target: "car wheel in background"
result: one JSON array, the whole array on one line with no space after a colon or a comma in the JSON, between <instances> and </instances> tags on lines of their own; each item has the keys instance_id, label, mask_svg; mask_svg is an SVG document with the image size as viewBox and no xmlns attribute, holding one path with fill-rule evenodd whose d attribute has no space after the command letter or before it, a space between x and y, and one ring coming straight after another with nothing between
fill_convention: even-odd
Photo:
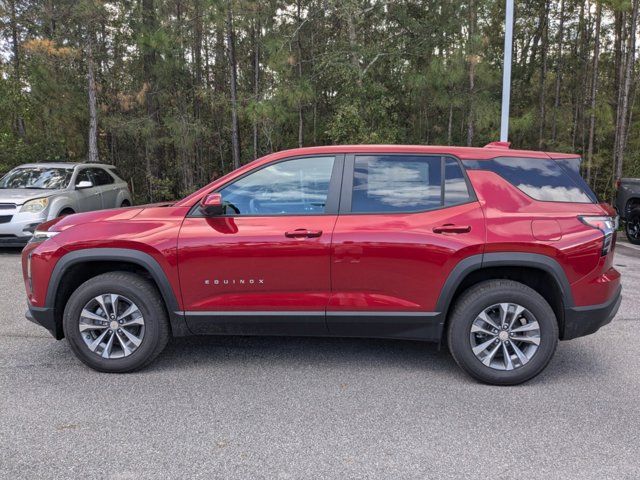
<instances>
[{"instance_id":1,"label":"car wheel in background","mask_svg":"<svg viewBox=\"0 0 640 480\"><path fill-rule=\"evenodd\" d=\"M128 272L110 272L92 278L81 285L71 296L64 310L63 325L65 335L73 351L80 360L95 370L106 372L123 373L143 368L159 355L166 345L170 335L170 328L164 304L156 288L151 282L136 274Z\"/></svg>"},{"instance_id":2,"label":"car wheel in background","mask_svg":"<svg viewBox=\"0 0 640 480\"><path fill-rule=\"evenodd\" d=\"M123 208L130 207L131 205L131 204L128 200L124 200L121 205L120 207Z\"/></svg>"},{"instance_id":3,"label":"car wheel in background","mask_svg":"<svg viewBox=\"0 0 640 480\"><path fill-rule=\"evenodd\" d=\"M513 385L522 383L539 374L550 361L555 351L558 340L558 327L555 315L551 307L541 295L526 285L510 280L488 280L474 286L463 293L456 303L449 319L448 342L451 353L460 367L473 377L482 382L497 385Z\"/></svg>"},{"instance_id":4,"label":"car wheel in background","mask_svg":"<svg viewBox=\"0 0 640 480\"><path fill-rule=\"evenodd\" d=\"M629 242L635 245L640 245L640 208L635 208L627 215L627 219L625 223L625 231L627 238Z\"/></svg>"}]
</instances>

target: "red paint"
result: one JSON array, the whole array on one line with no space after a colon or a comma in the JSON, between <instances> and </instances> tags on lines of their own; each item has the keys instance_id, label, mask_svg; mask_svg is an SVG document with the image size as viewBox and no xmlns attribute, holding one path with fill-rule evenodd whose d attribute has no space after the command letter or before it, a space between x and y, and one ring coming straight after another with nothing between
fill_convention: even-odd
<instances>
[{"instance_id":1,"label":"red paint","mask_svg":"<svg viewBox=\"0 0 640 480\"><path fill-rule=\"evenodd\" d=\"M349 311L358 310L433 311L444 283L455 266L465 258L485 252L526 252L546 255L558 261L569 279L576 306L604 303L614 293L621 279L612 265L613 253L601 258L602 233L579 222L577 215L602 215L610 212L605 205L540 202L532 199L494 173L483 171L467 172L479 201L423 213L397 214L187 218L188 211L207 194L247 172L272 161L300 155L351 153L402 153L452 155L462 159L482 160L503 156L534 158L546 157L545 153L512 150L497 146L490 148L404 146L337 146L308 148L279 152L257 160L221 178L176 203L88 213L64 217L40 227L61 232L43 243L27 245L22 257L29 302L35 306L44 306L49 279L57 261L68 252L86 248L127 248L151 254L163 270L182 310L254 310ZM27 256L32 258L32 290L26 280ZM576 155L552 154L552 158L572 158Z\"/></svg>"}]
</instances>

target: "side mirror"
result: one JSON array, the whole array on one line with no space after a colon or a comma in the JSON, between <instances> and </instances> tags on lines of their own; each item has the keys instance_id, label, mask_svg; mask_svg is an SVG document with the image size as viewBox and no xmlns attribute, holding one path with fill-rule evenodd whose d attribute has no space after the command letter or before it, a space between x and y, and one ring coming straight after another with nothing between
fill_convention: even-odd
<instances>
[{"instance_id":1,"label":"side mirror","mask_svg":"<svg viewBox=\"0 0 640 480\"><path fill-rule=\"evenodd\" d=\"M205 195L200 202L200 206L203 212L207 216L216 216L220 215L224 213L224 207L222 199L222 195L219 193L210 193L212 194Z\"/></svg>"},{"instance_id":2,"label":"side mirror","mask_svg":"<svg viewBox=\"0 0 640 480\"><path fill-rule=\"evenodd\" d=\"M79 189L84 189L91 188L94 186L92 182L87 180L85 180L78 182L76 185L76 189L81 190Z\"/></svg>"}]
</instances>

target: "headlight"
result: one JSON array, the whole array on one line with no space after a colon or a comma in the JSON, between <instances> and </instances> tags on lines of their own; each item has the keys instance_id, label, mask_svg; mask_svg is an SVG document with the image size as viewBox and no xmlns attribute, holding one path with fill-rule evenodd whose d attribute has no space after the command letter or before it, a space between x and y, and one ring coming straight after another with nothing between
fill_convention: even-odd
<instances>
[{"instance_id":1,"label":"headlight","mask_svg":"<svg viewBox=\"0 0 640 480\"><path fill-rule=\"evenodd\" d=\"M25 212L30 213L37 213L41 212L46 209L49 203L49 198L39 198L37 199L31 200L24 203L20 210L21 213Z\"/></svg>"},{"instance_id":2,"label":"headlight","mask_svg":"<svg viewBox=\"0 0 640 480\"><path fill-rule=\"evenodd\" d=\"M30 242L34 243L37 242L41 242L45 240L53 237L59 233L61 232L53 231L42 231L36 230L30 240Z\"/></svg>"}]
</instances>

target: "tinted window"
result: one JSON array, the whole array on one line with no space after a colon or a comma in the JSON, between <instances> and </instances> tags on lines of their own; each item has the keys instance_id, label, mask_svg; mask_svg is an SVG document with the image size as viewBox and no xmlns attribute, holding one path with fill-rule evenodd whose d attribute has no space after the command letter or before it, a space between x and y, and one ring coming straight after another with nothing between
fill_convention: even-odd
<instances>
[{"instance_id":1,"label":"tinted window","mask_svg":"<svg viewBox=\"0 0 640 480\"><path fill-rule=\"evenodd\" d=\"M557 161L548 159L504 157L491 160L478 161L470 160L464 161L465 167L470 169L487 170L496 173L528 195L536 200L560 202L588 203L593 201L589 195L573 180L572 176L565 171Z\"/></svg>"},{"instance_id":2,"label":"tinted window","mask_svg":"<svg viewBox=\"0 0 640 480\"><path fill-rule=\"evenodd\" d=\"M581 158L577 157L575 158L555 160L571 178L591 200L592 202L597 203L598 201L597 195L594 193L580 174Z\"/></svg>"},{"instance_id":3,"label":"tinted window","mask_svg":"<svg viewBox=\"0 0 640 480\"><path fill-rule=\"evenodd\" d=\"M447 206L468 202L470 200L470 196L465 178L459 163L455 160L450 158L445 158L445 175L444 198L444 205Z\"/></svg>"},{"instance_id":4,"label":"tinted window","mask_svg":"<svg viewBox=\"0 0 640 480\"><path fill-rule=\"evenodd\" d=\"M94 183L94 179L90 176L89 171L88 169L83 169L78 172L78 174L76 178L76 184L77 186L80 182L87 181Z\"/></svg>"},{"instance_id":5,"label":"tinted window","mask_svg":"<svg viewBox=\"0 0 640 480\"><path fill-rule=\"evenodd\" d=\"M441 172L441 157L409 156L390 155L388 156L357 156L355 160L351 211L355 213L380 212L406 212L426 210L440 207L442 203Z\"/></svg>"},{"instance_id":6,"label":"tinted window","mask_svg":"<svg viewBox=\"0 0 640 480\"><path fill-rule=\"evenodd\" d=\"M256 215L319 214L324 213L334 161L334 157L313 157L284 161L273 164L248 175L225 187L220 192L226 207L226 213L230 215Z\"/></svg>"},{"instance_id":7,"label":"tinted window","mask_svg":"<svg viewBox=\"0 0 640 480\"><path fill-rule=\"evenodd\" d=\"M72 173L72 169L62 168L29 167L27 168L17 168L7 173L0 181L0 189L62 189L68 186Z\"/></svg>"},{"instance_id":8,"label":"tinted window","mask_svg":"<svg viewBox=\"0 0 640 480\"><path fill-rule=\"evenodd\" d=\"M113 184L114 180L112 176L108 174L104 169L97 168L90 169L91 173L94 179L95 185L99 186L104 185Z\"/></svg>"}]
</instances>

